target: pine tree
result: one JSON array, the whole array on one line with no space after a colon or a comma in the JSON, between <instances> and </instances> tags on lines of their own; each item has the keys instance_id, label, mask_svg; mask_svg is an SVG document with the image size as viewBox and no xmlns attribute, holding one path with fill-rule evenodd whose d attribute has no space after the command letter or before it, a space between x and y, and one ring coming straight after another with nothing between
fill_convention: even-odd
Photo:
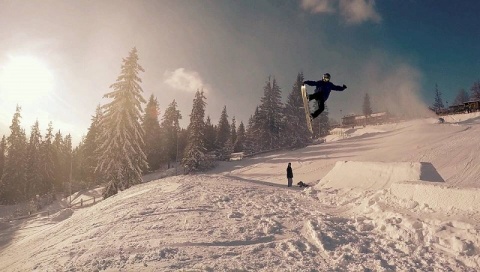
<instances>
[{"instance_id":1,"label":"pine tree","mask_svg":"<svg viewBox=\"0 0 480 272\"><path fill-rule=\"evenodd\" d=\"M101 127L100 125L103 114L102 109L99 104L96 109L95 114L91 119L92 121L82 145L82 150L77 150L76 154L82 154L81 158L82 158L82 174L80 179L85 181L89 184L98 184L101 180L101 173L96 170L98 164L99 156L97 152L99 148L99 141L101 133Z\"/></svg>"},{"instance_id":2,"label":"pine tree","mask_svg":"<svg viewBox=\"0 0 480 272\"><path fill-rule=\"evenodd\" d=\"M66 164L64 149L63 135L62 135L60 129L56 134L53 142L54 152L54 187L57 193L64 190L63 185L65 180L66 172L66 167L65 162Z\"/></svg>"},{"instance_id":3,"label":"pine tree","mask_svg":"<svg viewBox=\"0 0 480 272\"><path fill-rule=\"evenodd\" d=\"M39 186L39 193L43 195L44 194L52 193L58 188L55 188L56 168L55 169L56 159L56 155L55 148L53 144L54 139L52 122L50 122L48 126L46 135L42 144L41 152L42 160L42 169L41 182Z\"/></svg>"},{"instance_id":4,"label":"pine tree","mask_svg":"<svg viewBox=\"0 0 480 272\"><path fill-rule=\"evenodd\" d=\"M73 149L72 156L72 178L71 182L75 181L78 182L85 180L87 175L86 172L86 168L87 168L85 164L86 163L85 154L85 147L84 149L85 141L85 137L82 137L82 139L77 147Z\"/></svg>"},{"instance_id":5,"label":"pine tree","mask_svg":"<svg viewBox=\"0 0 480 272\"><path fill-rule=\"evenodd\" d=\"M442 94L438 88L438 86L436 83L435 88L435 101L433 105L433 107L434 111L438 114L440 111L444 109L444 106L442 98Z\"/></svg>"},{"instance_id":6,"label":"pine tree","mask_svg":"<svg viewBox=\"0 0 480 272\"><path fill-rule=\"evenodd\" d=\"M303 73L299 73L293 86L292 90L288 96L287 101L285 107L285 118L287 124L285 134L285 145L291 147L302 147L310 142L310 133L307 128L307 126L302 96L301 95L301 87L303 83L304 79Z\"/></svg>"},{"instance_id":7,"label":"pine tree","mask_svg":"<svg viewBox=\"0 0 480 272\"><path fill-rule=\"evenodd\" d=\"M188 137L188 130L186 129L181 128L178 133L178 162L182 162L184 158L184 155L186 152Z\"/></svg>"},{"instance_id":8,"label":"pine tree","mask_svg":"<svg viewBox=\"0 0 480 272\"><path fill-rule=\"evenodd\" d=\"M211 152L215 150L215 144L217 131L215 126L211 123L211 120L209 116L207 116L205 126L205 147L207 152Z\"/></svg>"},{"instance_id":9,"label":"pine tree","mask_svg":"<svg viewBox=\"0 0 480 272\"><path fill-rule=\"evenodd\" d=\"M222 160L226 159L230 154L232 150L233 145L231 141L230 134L230 125L228 121L228 116L226 106L224 106L219 121L217 128L217 132L215 146L216 144L216 149L219 153L221 161Z\"/></svg>"},{"instance_id":10,"label":"pine tree","mask_svg":"<svg viewBox=\"0 0 480 272\"><path fill-rule=\"evenodd\" d=\"M73 153L72 138L70 134L66 135L63 141L64 145L63 146L63 152L64 162L65 168L63 182L64 182L63 186L65 192L66 191L66 187L65 183L68 182L66 181L71 182L73 163Z\"/></svg>"},{"instance_id":11,"label":"pine tree","mask_svg":"<svg viewBox=\"0 0 480 272\"><path fill-rule=\"evenodd\" d=\"M42 155L41 151L42 139L38 119L32 127L27 152L26 178L26 188L25 192L27 199L32 199L36 195L41 193L42 187L41 180L42 174Z\"/></svg>"},{"instance_id":12,"label":"pine tree","mask_svg":"<svg viewBox=\"0 0 480 272\"><path fill-rule=\"evenodd\" d=\"M224 107L221 114L217 128L216 142L215 142L217 150L222 150L225 146L226 143L230 136L230 125L228 121L228 116L226 106L224 106Z\"/></svg>"},{"instance_id":13,"label":"pine tree","mask_svg":"<svg viewBox=\"0 0 480 272\"><path fill-rule=\"evenodd\" d=\"M232 145L228 148L230 148L230 153L233 153L234 151L235 146L237 139L237 133L236 120L234 116L232 119L232 122L230 126L230 136L229 145Z\"/></svg>"},{"instance_id":14,"label":"pine tree","mask_svg":"<svg viewBox=\"0 0 480 272\"><path fill-rule=\"evenodd\" d=\"M3 175L5 164L6 156L7 144L5 135L4 134L0 142L0 186L1 184L1 178ZM0 190L1 192L1 187Z\"/></svg>"},{"instance_id":15,"label":"pine tree","mask_svg":"<svg viewBox=\"0 0 480 272\"><path fill-rule=\"evenodd\" d=\"M193 102L193 106L190 118L190 123L188 127L188 139L183 162L184 167L187 173L194 171L200 171L205 170L211 167L211 162L205 155L206 150L205 145L205 122L204 120L206 103L204 94L203 91L197 91Z\"/></svg>"},{"instance_id":16,"label":"pine tree","mask_svg":"<svg viewBox=\"0 0 480 272\"><path fill-rule=\"evenodd\" d=\"M103 106L104 113L100 123L102 130L98 152L99 156L99 162L97 169L104 175L108 181L107 187L104 192L104 197L108 197L115 194L120 190L126 189L142 181L142 169L148 167L145 153L143 152L144 146L143 138L144 132L140 122L142 110L142 104L146 102L142 95L141 80L138 76L139 71L145 71L138 63L138 57L136 47L130 51L128 58L124 59L121 69L121 73L116 82L109 87L114 90L104 95L104 98L110 98L114 100Z\"/></svg>"},{"instance_id":17,"label":"pine tree","mask_svg":"<svg viewBox=\"0 0 480 272\"><path fill-rule=\"evenodd\" d=\"M0 200L5 204L10 204L17 203L25 199L25 193L24 191L26 179L25 171L27 142L25 132L20 126L21 118L21 109L18 105L12 120L12 125L10 126L11 134L6 140L7 145L5 162L0 187Z\"/></svg>"},{"instance_id":18,"label":"pine tree","mask_svg":"<svg viewBox=\"0 0 480 272\"><path fill-rule=\"evenodd\" d=\"M178 146L178 140L180 128L179 125L179 121L182 117L179 110L177 108L177 104L174 99L169 105L166 110L162 119L161 127L162 143L162 148L164 159L167 161L169 169L172 162L177 162L180 156Z\"/></svg>"},{"instance_id":19,"label":"pine tree","mask_svg":"<svg viewBox=\"0 0 480 272\"><path fill-rule=\"evenodd\" d=\"M159 105L157 100L152 94L150 97L146 107L142 125L145 132L144 140L145 142L145 152L150 171L154 171L160 168L161 158L162 154L161 149L160 126L158 116L160 114Z\"/></svg>"},{"instance_id":20,"label":"pine tree","mask_svg":"<svg viewBox=\"0 0 480 272\"><path fill-rule=\"evenodd\" d=\"M245 148L244 148L246 132L245 129L243 122L240 122L240 124L237 130L236 135L237 136L236 139L234 146L234 152L243 152Z\"/></svg>"},{"instance_id":21,"label":"pine tree","mask_svg":"<svg viewBox=\"0 0 480 272\"><path fill-rule=\"evenodd\" d=\"M260 143L263 150L270 150L275 149L281 146L282 139L281 138L282 127L283 107L281 100L281 92L280 88L277 84L275 79L271 80L270 77L264 88L264 95L261 99L261 103L259 107L262 125L259 136Z\"/></svg>"},{"instance_id":22,"label":"pine tree","mask_svg":"<svg viewBox=\"0 0 480 272\"><path fill-rule=\"evenodd\" d=\"M258 140L258 136L260 133L263 120L259 107L257 106L254 113L249 119L248 128L247 126L245 141L245 150L246 154L253 154L256 152L261 151L261 145L259 141Z\"/></svg>"},{"instance_id":23,"label":"pine tree","mask_svg":"<svg viewBox=\"0 0 480 272\"><path fill-rule=\"evenodd\" d=\"M463 89L460 89L458 92L456 97L453 103L453 105L461 105L469 100L469 96L467 92Z\"/></svg>"},{"instance_id":24,"label":"pine tree","mask_svg":"<svg viewBox=\"0 0 480 272\"><path fill-rule=\"evenodd\" d=\"M479 80L475 82L471 88L471 99L476 101L480 100L480 80Z\"/></svg>"},{"instance_id":25,"label":"pine tree","mask_svg":"<svg viewBox=\"0 0 480 272\"><path fill-rule=\"evenodd\" d=\"M370 97L368 93L366 93L364 97L363 108L363 114L368 118L373 112L371 105Z\"/></svg>"}]
</instances>

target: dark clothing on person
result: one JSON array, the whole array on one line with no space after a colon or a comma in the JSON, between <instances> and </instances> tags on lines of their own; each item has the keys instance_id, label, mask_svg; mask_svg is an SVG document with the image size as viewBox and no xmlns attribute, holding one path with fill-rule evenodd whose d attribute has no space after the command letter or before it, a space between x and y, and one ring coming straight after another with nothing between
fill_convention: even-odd
<instances>
[{"instance_id":1,"label":"dark clothing on person","mask_svg":"<svg viewBox=\"0 0 480 272\"><path fill-rule=\"evenodd\" d=\"M312 112L312 118L315 118L323 112L325 108L325 103L329 97L330 94L332 90L338 91L342 91L346 89L346 85L340 86L335 85L329 81L325 81L322 80L318 81L304 81L303 83L310 86L314 86L316 87L313 94L307 96L309 101L313 99L317 100L318 108L313 114Z\"/></svg>"},{"instance_id":2,"label":"dark clothing on person","mask_svg":"<svg viewBox=\"0 0 480 272\"><path fill-rule=\"evenodd\" d=\"M293 171L290 164L289 164L287 168L287 177L288 185L286 186L291 187L292 187L293 181Z\"/></svg>"},{"instance_id":3,"label":"dark clothing on person","mask_svg":"<svg viewBox=\"0 0 480 272\"><path fill-rule=\"evenodd\" d=\"M289 167L288 165L287 170L287 178L293 178L293 171L290 165Z\"/></svg>"}]
</instances>

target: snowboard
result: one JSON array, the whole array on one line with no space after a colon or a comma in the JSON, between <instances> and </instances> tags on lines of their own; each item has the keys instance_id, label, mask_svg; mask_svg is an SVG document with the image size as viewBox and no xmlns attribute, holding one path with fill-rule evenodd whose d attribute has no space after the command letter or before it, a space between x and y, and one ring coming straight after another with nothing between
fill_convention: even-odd
<instances>
[{"instance_id":1,"label":"snowboard","mask_svg":"<svg viewBox=\"0 0 480 272\"><path fill-rule=\"evenodd\" d=\"M307 127L311 134L312 133L313 135L312 120L310 110L309 103L306 90L306 86L302 84L301 89L301 93L303 101L306 118Z\"/></svg>"}]
</instances>

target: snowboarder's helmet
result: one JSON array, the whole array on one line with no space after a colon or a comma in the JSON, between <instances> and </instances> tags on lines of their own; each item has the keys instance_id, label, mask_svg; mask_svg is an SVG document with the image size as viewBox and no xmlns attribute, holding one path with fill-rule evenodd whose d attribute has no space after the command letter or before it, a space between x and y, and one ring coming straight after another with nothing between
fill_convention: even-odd
<instances>
[{"instance_id":1,"label":"snowboarder's helmet","mask_svg":"<svg viewBox=\"0 0 480 272\"><path fill-rule=\"evenodd\" d=\"M325 73L324 75L323 73L323 81L329 81L330 79L330 74L329 73Z\"/></svg>"}]
</instances>

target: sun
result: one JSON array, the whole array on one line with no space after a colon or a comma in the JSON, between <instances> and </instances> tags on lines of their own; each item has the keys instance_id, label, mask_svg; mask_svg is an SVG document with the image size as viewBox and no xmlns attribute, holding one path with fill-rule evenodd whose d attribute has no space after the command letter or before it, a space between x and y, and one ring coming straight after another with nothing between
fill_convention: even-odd
<instances>
[{"instance_id":1,"label":"sun","mask_svg":"<svg viewBox=\"0 0 480 272\"><path fill-rule=\"evenodd\" d=\"M46 96L52 93L54 86L54 79L52 74L48 67L38 59L30 56L18 56L14 57L10 57L4 65L0 64L0 102L16 103L21 105L33 103Z\"/></svg>"}]
</instances>

